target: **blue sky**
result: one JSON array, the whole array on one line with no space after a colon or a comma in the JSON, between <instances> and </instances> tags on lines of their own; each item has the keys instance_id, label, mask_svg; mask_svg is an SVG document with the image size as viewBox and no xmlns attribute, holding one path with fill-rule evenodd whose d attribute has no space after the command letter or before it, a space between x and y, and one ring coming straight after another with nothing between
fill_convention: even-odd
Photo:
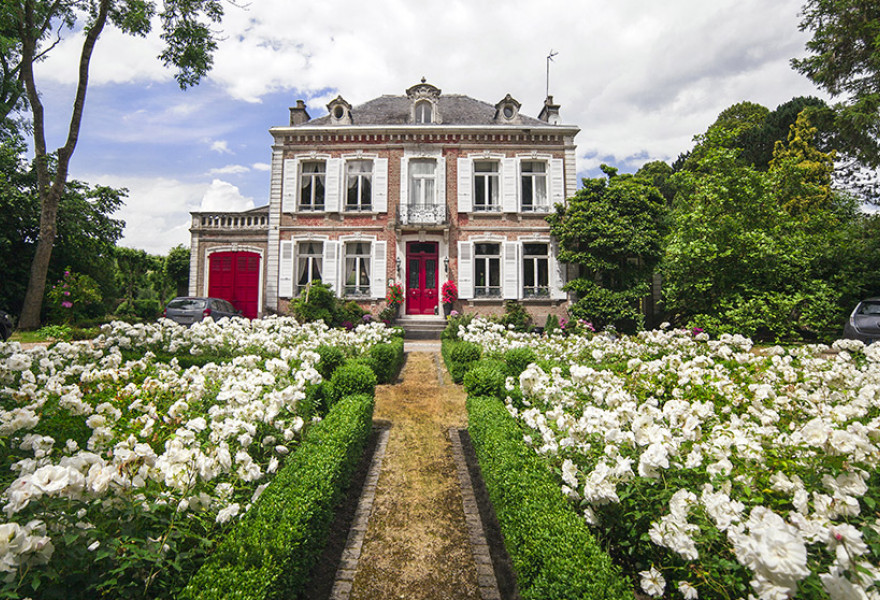
<instances>
[{"instance_id":1,"label":"blue sky","mask_svg":"<svg viewBox=\"0 0 880 600\"><path fill-rule=\"evenodd\" d=\"M117 215L128 223L121 244L161 254L177 243L188 244L190 210L238 210L267 204L269 187L270 127L287 123L289 106L304 98L313 117L323 113L327 102L339 94L355 105L383 94L400 94L423 76L446 92L465 94L494 104L509 93L523 104L523 113L536 116L544 99L546 57L551 49L558 52L550 69L550 87L565 122L578 125L578 176L595 176L602 161L632 172L649 159L673 160L728 106L746 99L773 108L799 94L824 97L810 82L790 68L789 59L802 55L808 35L798 30L801 0L672 0L662 3L627 0L611 3L588 0L548 3L508 0L503 6L485 1L449 0L302 3L285 0L254 0L245 10L228 4L213 72L199 86L182 92L156 57L162 47L157 35L135 40L111 30L102 35L95 53L82 133L72 164L71 177L93 183L130 189L126 205ZM60 146L66 132L80 40L70 35L36 71L46 109L50 149Z\"/></svg>"}]
</instances>

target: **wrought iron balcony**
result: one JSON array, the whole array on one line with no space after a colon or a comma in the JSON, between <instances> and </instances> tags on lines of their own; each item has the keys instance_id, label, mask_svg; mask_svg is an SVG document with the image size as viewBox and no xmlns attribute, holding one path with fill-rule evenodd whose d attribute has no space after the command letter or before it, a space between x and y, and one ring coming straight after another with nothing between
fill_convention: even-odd
<instances>
[{"instance_id":1,"label":"wrought iron balcony","mask_svg":"<svg viewBox=\"0 0 880 600\"><path fill-rule=\"evenodd\" d=\"M448 220L447 209L445 205L425 204L401 204L399 207L399 224L405 226L434 226L447 224Z\"/></svg>"}]
</instances>

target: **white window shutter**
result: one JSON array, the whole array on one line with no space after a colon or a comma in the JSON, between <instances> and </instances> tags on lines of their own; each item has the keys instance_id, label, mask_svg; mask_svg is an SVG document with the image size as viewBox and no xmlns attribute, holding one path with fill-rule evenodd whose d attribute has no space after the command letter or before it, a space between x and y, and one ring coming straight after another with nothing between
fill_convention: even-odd
<instances>
[{"instance_id":1,"label":"white window shutter","mask_svg":"<svg viewBox=\"0 0 880 600\"><path fill-rule=\"evenodd\" d=\"M446 206L446 158L441 156L437 158L436 169L436 197L434 201L435 206Z\"/></svg>"},{"instance_id":2,"label":"white window shutter","mask_svg":"<svg viewBox=\"0 0 880 600\"><path fill-rule=\"evenodd\" d=\"M502 283L503 299L516 299L520 296L518 287L520 266L518 259L519 242L504 242L503 247L503 262Z\"/></svg>"},{"instance_id":3,"label":"white window shutter","mask_svg":"<svg viewBox=\"0 0 880 600\"><path fill-rule=\"evenodd\" d=\"M343 162L340 158L331 158L326 161L325 170L325 212L340 212L340 199L343 186L341 181Z\"/></svg>"},{"instance_id":4,"label":"white window shutter","mask_svg":"<svg viewBox=\"0 0 880 600\"><path fill-rule=\"evenodd\" d=\"M472 175L472 162L470 158L459 157L457 163L457 177L458 203L457 212L472 212L473 208Z\"/></svg>"},{"instance_id":5,"label":"white window shutter","mask_svg":"<svg viewBox=\"0 0 880 600\"><path fill-rule=\"evenodd\" d=\"M388 158L376 158L373 163L372 193L373 211L383 213L388 211Z\"/></svg>"},{"instance_id":6,"label":"white window shutter","mask_svg":"<svg viewBox=\"0 0 880 600\"><path fill-rule=\"evenodd\" d=\"M292 213L296 211L297 195L298 188L297 181L297 171L298 161L295 159L286 159L283 161L282 194L282 212L287 213Z\"/></svg>"},{"instance_id":7,"label":"white window shutter","mask_svg":"<svg viewBox=\"0 0 880 600\"><path fill-rule=\"evenodd\" d=\"M400 189L399 206L404 206L409 204L408 191L408 183L409 179L408 170L408 159L405 157L401 157L400 179Z\"/></svg>"},{"instance_id":8,"label":"white window shutter","mask_svg":"<svg viewBox=\"0 0 880 600\"><path fill-rule=\"evenodd\" d=\"M550 245L550 254L548 268L550 280L550 295L551 299L564 300L568 298L567 292L562 289L563 285L568 281L566 276L567 268L566 264L558 260L558 251L559 253L558 243L555 242Z\"/></svg>"},{"instance_id":9,"label":"white window shutter","mask_svg":"<svg viewBox=\"0 0 880 600\"><path fill-rule=\"evenodd\" d=\"M278 293L279 297L288 298L293 298L294 260L293 251L294 241L280 241L280 257Z\"/></svg>"},{"instance_id":10,"label":"white window shutter","mask_svg":"<svg viewBox=\"0 0 880 600\"><path fill-rule=\"evenodd\" d=\"M473 283L473 246L472 242L460 242L458 244L458 285L459 297L463 299L472 299L474 294Z\"/></svg>"},{"instance_id":11,"label":"white window shutter","mask_svg":"<svg viewBox=\"0 0 880 600\"><path fill-rule=\"evenodd\" d=\"M502 171L501 175L502 183L502 210L506 213L513 213L518 212L518 175L517 162L515 158L511 157L502 159Z\"/></svg>"},{"instance_id":12,"label":"white window shutter","mask_svg":"<svg viewBox=\"0 0 880 600\"><path fill-rule=\"evenodd\" d=\"M550 171L550 210L558 203L562 204L565 200L564 169L563 164L563 159L559 158L551 158L549 163Z\"/></svg>"},{"instance_id":13,"label":"white window shutter","mask_svg":"<svg viewBox=\"0 0 880 600\"><path fill-rule=\"evenodd\" d=\"M372 244L371 285L371 296L375 298L380 299L385 297L387 258L387 241L377 241Z\"/></svg>"},{"instance_id":14,"label":"white window shutter","mask_svg":"<svg viewBox=\"0 0 880 600\"><path fill-rule=\"evenodd\" d=\"M322 282L332 287L333 291L340 297L339 290L337 279L339 270L339 247L340 243L337 241L328 241L324 242L322 272Z\"/></svg>"}]
</instances>

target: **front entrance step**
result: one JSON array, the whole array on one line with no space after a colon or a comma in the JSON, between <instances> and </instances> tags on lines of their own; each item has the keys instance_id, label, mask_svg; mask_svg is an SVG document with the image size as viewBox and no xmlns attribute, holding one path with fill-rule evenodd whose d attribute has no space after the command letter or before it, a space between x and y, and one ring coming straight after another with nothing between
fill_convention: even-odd
<instances>
[{"instance_id":1,"label":"front entrance step","mask_svg":"<svg viewBox=\"0 0 880 600\"><path fill-rule=\"evenodd\" d=\"M405 328L405 339L416 340L439 340L442 332L446 326L446 321L444 317L434 316L402 316L395 321L395 325Z\"/></svg>"}]
</instances>

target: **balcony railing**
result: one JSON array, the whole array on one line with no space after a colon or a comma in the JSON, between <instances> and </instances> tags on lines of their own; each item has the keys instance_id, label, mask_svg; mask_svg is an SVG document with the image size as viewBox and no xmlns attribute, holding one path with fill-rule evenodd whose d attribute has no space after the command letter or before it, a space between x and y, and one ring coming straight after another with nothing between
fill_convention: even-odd
<instances>
[{"instance_id":1,"label":"balcony railing","mask_svg":"<svg viewBox=\"0 0 880 600\"><path fill-rule=\"evenodd\" d=\"M192 213L192 227L203 229L246 230L255 230L266 229L268 226L268 214L251 214L236 212L229 213Z\"/></svg>"},{"instance_id":2,"label":"balcony railing","mask_svg":"<svg viewBox=\"0 0 880 600\"><path fill-rule=\"evenodd\" d=\"M447 210L445 205L403 204L399 206L399 221L401 225L418 225L422 226L429 225L442 225L448 222Z\"/></svg>"}]
</instances>

